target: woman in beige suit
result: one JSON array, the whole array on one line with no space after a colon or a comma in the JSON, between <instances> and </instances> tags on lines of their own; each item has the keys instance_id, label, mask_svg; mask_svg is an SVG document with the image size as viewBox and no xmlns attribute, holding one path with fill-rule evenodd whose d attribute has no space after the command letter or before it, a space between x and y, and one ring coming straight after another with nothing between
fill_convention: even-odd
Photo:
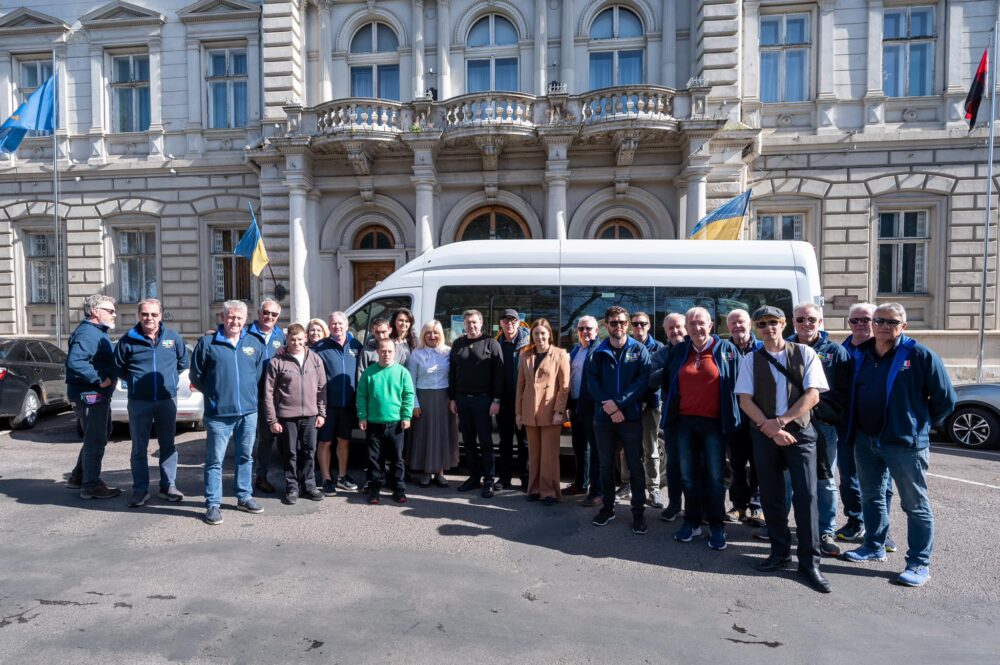
<instances>
[{"instance_id":1,"label":"woman in beige suit","mask_svg":"<svg viewBox=\"0 0 1000 665\"><path fill-rule=\"evenodd\" d=\"M530 332L532 344L521 351L519 364L515 406L517 427L524 426L527 430L529 462L528 501L543 499L545 505L553 505L561 498L560 483L560 435L565 418L570 386L570 367L568 353L555 345L552 328L546 319L538 319L532 324Z\"/></svg>"}]
</instances>

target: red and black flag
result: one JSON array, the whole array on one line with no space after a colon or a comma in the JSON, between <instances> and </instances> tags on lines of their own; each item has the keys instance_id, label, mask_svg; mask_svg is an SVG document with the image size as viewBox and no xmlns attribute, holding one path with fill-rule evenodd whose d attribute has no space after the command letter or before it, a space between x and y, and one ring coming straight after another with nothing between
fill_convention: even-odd
<instances>
[{"instance_id":1,"label":"red and black flag","mask_svg":"<svg viewBox=\"0 0 1000 665\"><path fill-rule=\"evenodd\" d=\"M969 122L970 132L975 128L979 108L983 98L987 83L989 50L987 47L983 54L964 104L965 112L965 118Z\"/></svg>"}]
</instances>

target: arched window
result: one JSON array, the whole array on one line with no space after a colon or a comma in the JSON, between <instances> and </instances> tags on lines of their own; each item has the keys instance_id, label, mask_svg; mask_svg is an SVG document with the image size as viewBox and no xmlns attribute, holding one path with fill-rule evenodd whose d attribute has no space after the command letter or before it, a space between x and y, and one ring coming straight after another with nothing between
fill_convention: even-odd
<instances>
[{"instance_id":1,"label":"arched window","mask_svg":"<svg viewBox=\"0 0 1000 665\"><path fill-rule=\"evenodd\" d=\"M378 21L364 24L355 33L350 42L350 76L352 97L379 98L400 101L399 64L399 40L392 28L386 24Z\"/></svg>"},{"instance_id":2,"label":"arched window","mask_svg":"<svg viewBox=\"0 0 1000 665\"><path fill-rule=\"evenodd\" d=\"M591 90L609 87L639 84L644 81L644 28L641 20L632 10L616 5L603 10L595 17L590 28L589 81Z\"/></svg>"},{"instance_id":3,"label":"arched window","mask_svg":"<svg viewBox=\"0 0 1000 665\"><path fill-rule=\"evenodd\" d=\"M596 234L596 239L641 239L641 235L635 225L631 222L620 219L613 219L602 224L599 228Z\"/></svg>"},{"instance_id":4,"label":"arched window","mask_svg":"<svg viewBox=\"0 0 1000 665\"><path fill-rule=\"evenodd\" d=\"M517 92L519 88L518 65L518 42L519 36L516 28L510 20L500 15L490 14L475 22L469 32L466 40L467 52L467 71L466 90L470 93L493 91Z\"/></svg>"},{"instance_id":5,"label":"arched window","mask_svg":"<svg viewBox=\"0 0 1000 665\"><path fill-rule=\"evenodd\" d=\"M456 236L457 241L492 239L530 239L530 232L527 225L520 216L506 208L495 206L481 208L468 215L459 227Z\"/></svg>"},{"instance_id":6,"label":"arched window","mask_svg":"<svg viewBox=\"0 0 1000 665\"><path fill-rule=\"evenodd\" d=\"M385 227L378 225L371 225L363 227L356 235L354 242L354 249L364 250L379 249L389 249L393 248L393 242L391 233Z\"/></svg>"}]
</instances>

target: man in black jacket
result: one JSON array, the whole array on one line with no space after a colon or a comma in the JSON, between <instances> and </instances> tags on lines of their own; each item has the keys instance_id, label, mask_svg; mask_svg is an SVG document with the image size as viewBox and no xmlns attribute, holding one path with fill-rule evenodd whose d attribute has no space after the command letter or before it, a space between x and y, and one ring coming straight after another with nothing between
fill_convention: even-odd
<instances>
[{"instance_id":1,"label":"man in black jacket","mask_svg":"<svg viewBox=\"0 0 1000 665\"><path fill-rule=\"evenodd\" d=\"M497 417L497 426L499 437L500 466L499 473L500 485L505 489L511 489L513 476L518 475L523 492L527 488L527 473L526 469L527 455L526 433L523 427L517 427L515 421L515 399L517 383L520 351L530 343L528 330L522 326L518 312L509 308L503 311L500 323L501 330L496 338L503 354L504 378L500 407ZM515 456L514 442L515 438L517 443Z\"/></svg>"}]
</instances>

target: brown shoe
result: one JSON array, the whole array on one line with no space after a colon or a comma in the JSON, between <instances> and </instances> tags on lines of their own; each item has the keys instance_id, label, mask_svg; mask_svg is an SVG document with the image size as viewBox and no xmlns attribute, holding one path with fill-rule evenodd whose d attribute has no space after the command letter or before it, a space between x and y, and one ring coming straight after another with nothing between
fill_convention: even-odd
<instances>
[{"instance_id":1,"label":"brown shoe","mask_svg":"<svg viewBox=\"0 0 1000 665\"><path fill-rule=\"evenodd\" d=\"M258 477L254 483L254 487L262 492L267 494L274 493L275 489L273 485L264 477Z\"/></svg>"},{"instance_id":2,"label":"brown shoe","mask_svg":"<svg viewBox=\"0 0 1000 665\"><path fill-rule=\"evenodd\" d=\"M109 499L117 497L121 495L121 491L119 488L109 487L102 482L93 488L89 489L82 489L80 492L80 498L85 500L94 499Z\"/></svg>"}]
</instances>

